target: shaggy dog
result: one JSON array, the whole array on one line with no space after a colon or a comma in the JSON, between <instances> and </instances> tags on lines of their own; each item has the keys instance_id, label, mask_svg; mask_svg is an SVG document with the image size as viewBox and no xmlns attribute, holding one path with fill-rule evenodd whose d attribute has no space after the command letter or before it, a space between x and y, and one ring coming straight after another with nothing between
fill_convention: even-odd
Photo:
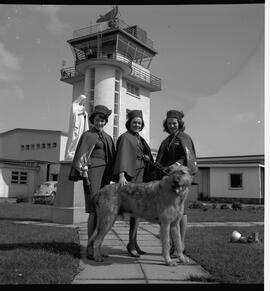
<instances>
[{"instance_id":1,"label":"shaggy dog","mask_svg":"<svg viewBox=\"0 0 270 291\"><path fill-rule=\"evenodd\" d=\"M173 165L168 168L169 175L164 177L159 181L155 181L147 183L130 183L121 187L116 183L107 185L100 190L94 198L96 204L97 224L95 231L88 242L93 242L93 256L95 261L99 262L103 261L100 249L105 236L112 227L117 218L118 214L129 213L137 218L142 218L150 222L156 223L160 223L160 234L162 245L162 250L166 265L172 266L177 264L171 260L169 252L170 248L170 233L180 262L187 264L188 260L183 254L183 248L180 235L179 222L183 216L184 208L184 202L187 197L192 180L188 168L181 165Z\"/></svg>"}]
</instances>

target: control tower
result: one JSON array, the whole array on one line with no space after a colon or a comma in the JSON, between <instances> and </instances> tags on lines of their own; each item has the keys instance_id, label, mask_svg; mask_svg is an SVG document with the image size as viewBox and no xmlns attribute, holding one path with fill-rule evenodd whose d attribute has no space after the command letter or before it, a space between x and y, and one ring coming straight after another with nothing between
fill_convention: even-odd
<instances>
[{"instance_id":1,"label":"control tower","mask_svg":"<svg viewBox=\"0 0 270 291\"><path fill-rule=\"evenodd\" d=\"M73 38L67 41L71 48L74 58L74 67L64 68L61 69L61 81L71 84L73 86L72 101L82 93L88 97L87 110L90 115L93 110L94 106L101 104L106 106L112 110L112 115L105 129L113 138L115 142L119 135L126 131L125 125L127 111L135 109L142 109L144 118L145 126L142 134L149 143L150 111L150 92L161 91L161 79L151 74L150 67L153 57L158 53L154 48L153 41L148 38L147 32L136 25L129 26L118 18L118 6L115 6L112 10L97 20L95 25L77 30L73 32Z\"/></svg>"}]
</instances>

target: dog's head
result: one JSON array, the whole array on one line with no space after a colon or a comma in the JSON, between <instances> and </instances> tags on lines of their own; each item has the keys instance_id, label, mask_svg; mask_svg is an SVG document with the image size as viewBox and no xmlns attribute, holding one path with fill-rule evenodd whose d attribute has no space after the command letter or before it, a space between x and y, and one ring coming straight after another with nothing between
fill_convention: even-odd
<instances>
[{"instance_id":1,"label":"dog's head","mask_svg":"<svg viewBox=\"0 0 270 291\"><path fill-rule=\"evenodd\" d=\"M190 186L192 182L192 178L190 172L188 168L182 165L178 165L174 164L167 169L168 174L169 172L168 179L169 179L172 190L178 194L183 192L184 191Z\"/></svg>"}]
</instances>

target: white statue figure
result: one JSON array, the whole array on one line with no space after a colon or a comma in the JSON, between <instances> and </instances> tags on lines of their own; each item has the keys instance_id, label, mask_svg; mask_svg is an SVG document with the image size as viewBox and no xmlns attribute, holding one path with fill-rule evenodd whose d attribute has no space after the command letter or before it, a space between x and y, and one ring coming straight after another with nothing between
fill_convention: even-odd
<instances>
[{"instance_id":1,"label":"white statue figure","mask_svg":"<svg viewBox=\"0 0 270 291\"><path fill-rule=\"evenodd\" d=\"M88 114L85 107L85 102L88 98L84 95L80 95L72 104L72 110L69 125L69 132L68 137L65 154L65 160L72 160L74 156L77 145L80 137L81 137L82 133L88 130L89 128L88 118Z\"/></svg>"}]
</instances>

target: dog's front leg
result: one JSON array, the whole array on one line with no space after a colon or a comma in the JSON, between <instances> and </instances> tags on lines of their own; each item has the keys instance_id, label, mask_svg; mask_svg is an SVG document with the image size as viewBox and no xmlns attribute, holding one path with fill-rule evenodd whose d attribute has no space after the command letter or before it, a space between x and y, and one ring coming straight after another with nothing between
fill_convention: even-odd
<instances>
[{"instance_id":1,"label":"dog's front leg","mask_svg":"<svg viewBox=\"0 0 270 291\"><path fill-rule=\"evenodd\" d=\"M176 222L171 225L171 235L175 248L177 255L178 258L181 263L188 263L189 261L189 260L183 253L183 244L182 242L180 229L179 220L176 221Z\"/></svg>"},{"instance_id":2,"label":"dog's front leg","mask_svg":"<svg viewBox=\"0 0 270 291\"><path fill-rule=\"evenodd\" d=\"M162 250L165 261L165 263L169 266L174 266L177 264L171 260L169 252L170 250L170 226L168 222L167 221L165 222L161 222L160 227L160 231L162 246Z\"/></svg>"}]
</instances>

